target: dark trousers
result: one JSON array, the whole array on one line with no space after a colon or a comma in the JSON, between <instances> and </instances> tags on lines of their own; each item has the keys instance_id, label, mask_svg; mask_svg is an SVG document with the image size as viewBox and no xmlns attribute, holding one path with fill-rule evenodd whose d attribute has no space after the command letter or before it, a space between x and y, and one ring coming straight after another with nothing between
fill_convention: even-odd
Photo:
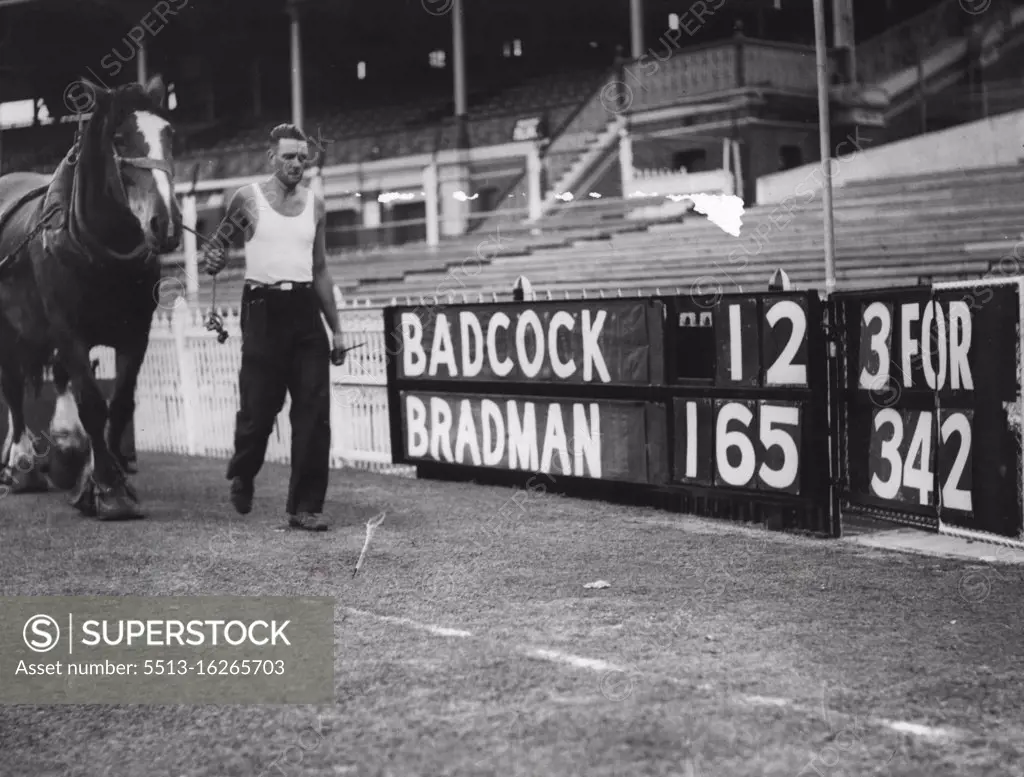
<instances>
[{"instance_id":1,"label":"dark trousers","mask_svg":"<svg viewBox=\"0 0 1024 777\"><path fill-rule=\"evenodd\" d=\"M330 421L330 349L326 332L321 319L319 299L312 288L277 290L254 289L247 286L243 289L241 318L242 340L242 363L239 375L240 408L236 416L235 451L227 470L228 480L235 477L254 478L264 463L267 443L288 391L291 399L291 473L286 508L288 514L322 512L328 481L331 436Z\"/></svg>"}]
</instances>

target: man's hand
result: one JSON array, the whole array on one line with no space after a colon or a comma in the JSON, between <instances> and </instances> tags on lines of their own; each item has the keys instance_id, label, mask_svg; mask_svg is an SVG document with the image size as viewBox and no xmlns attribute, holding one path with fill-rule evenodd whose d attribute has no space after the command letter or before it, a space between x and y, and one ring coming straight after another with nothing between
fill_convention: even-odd
<instances>
[{"instance_id":1,"label":"man's hand","mask_svg":"<svg viewBox=\"0 0 1024 777\"><path fill-rule=\"evenodd\" d=\"M215 275L223 269L227 261L227 255L225 249L219 245L210 243L204 250L204 255L205 271L211 275Z\"/></svg>"},{"instance_id":2,"label":"man's hand","mask_svg":"<svg viewBox=\"0 0 1024 777\"><path fill-rule=\"evenodd\" d=\"M333 365L338 366L343 365L346 357L345 345L343 339L343 335L340 331L333 334L333 339L331 355L331 361Z\"/></svg>"}]
</instances>

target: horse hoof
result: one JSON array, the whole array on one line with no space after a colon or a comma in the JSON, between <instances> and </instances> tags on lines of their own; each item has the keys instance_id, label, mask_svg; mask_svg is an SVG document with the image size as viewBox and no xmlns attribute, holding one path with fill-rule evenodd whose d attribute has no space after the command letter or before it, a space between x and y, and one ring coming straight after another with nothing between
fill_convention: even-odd
<instances>
[{"instance_id":1,"label":"horse hoof","mask_svg":"<svg viewBox=\"0 0 1024 777\"><path fill-rule=\"evenodd\" d=\"M92 475L88 475L69 503L85 516L97 518L101 520L112 520L144 517L140 510L139 501L135 489L125 480L114 486L104 487L97 483Z\"/></svg>"},{"instance_id":2,"label":"horse hoof","mask_svg":"<svg viewBox=\"0 0 1024 777\"><path fill-rule=\"evenodd\" d=\"M20 468L7 466L0 473L0 485L8 489L8 493L23 494L44 492L48 490L47 481L39 471L34 467L28 470L24 470Z\"/></svg>"},{"instance_id":3,"label":"horse hoof","mask_svg":"<svg viewBox=\"0 0 1024 777\"><path fill-rule=\"evenodd\" d=\"M81 486L77 494L73 495L69 501L70 505L81 512L85 517L96 517L97 513L96 492L95 483L90 476Z\"/></svg>"},{"instance_id":4,"label":"horse hoof","mask_svg":"<svg viewBox=\"0 0 1024 777\"><path fill-rule=\"evenodd\" d=\"M144 517L141 511L138 501L126 493L113 493L97 498L97 512L96 517L100 520L113 520Z\"/></svg>"},{"instance_id":5,"label":"horse hoof","mask_svg":"<svg viewBox=\"0 0 1024 777\"><path fill-rule=\"evenodd\" d=\"M110 521L125 518L143 518L142 513L139 509L138 496L128 479L123 477L117 477L112 485L104 485L97 483L94 476L90 476L89 480L95 506L95 517L102 521Z\"/></svg>"}]
</instances>

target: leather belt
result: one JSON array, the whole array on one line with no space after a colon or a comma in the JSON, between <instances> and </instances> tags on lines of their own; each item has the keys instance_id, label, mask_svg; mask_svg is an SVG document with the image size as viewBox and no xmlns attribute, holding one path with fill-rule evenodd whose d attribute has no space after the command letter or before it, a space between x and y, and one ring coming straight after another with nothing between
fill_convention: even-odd
<instances>
[{"instance_id":1,"label":"leather belt","mask_svg":"<svg viewBox=\"0 0 1024 777\"><path fill-rule=\"evenodd\" d=\"M245 286L250 289L262 291L288 291L302 289L309 289L313 287L313 282L281 281L270 284L252 280L245 280Z\"/></svg>"}]
</instances>

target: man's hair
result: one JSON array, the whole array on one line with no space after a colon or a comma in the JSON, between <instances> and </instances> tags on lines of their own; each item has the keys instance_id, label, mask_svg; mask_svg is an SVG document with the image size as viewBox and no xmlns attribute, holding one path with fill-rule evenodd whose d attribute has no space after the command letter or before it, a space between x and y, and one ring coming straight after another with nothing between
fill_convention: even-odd
<instances>
[{"instance_id":1,"label":"man's hair","mask_svg":"<svg viewBox=\"0 0 1024 777\"><path fill-rule=\"evenodd\" d=\"M270 134L271 145L276 146L279 140L287 138L302 141L308 141L307 136L296 125L288 123L282 123L273 128Z\"/></svg>"}]
</instances>

